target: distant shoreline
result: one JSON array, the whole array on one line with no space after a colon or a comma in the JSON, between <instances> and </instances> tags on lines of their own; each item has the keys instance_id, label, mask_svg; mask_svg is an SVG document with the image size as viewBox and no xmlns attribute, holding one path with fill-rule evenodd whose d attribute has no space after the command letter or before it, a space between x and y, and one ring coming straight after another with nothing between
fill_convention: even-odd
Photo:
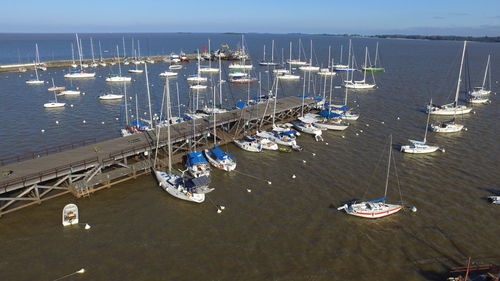
<instances>
[{"instance_id":1,"label":"distant shoreline","mask_svg":"<svg viewBox=\"0 0 500 281\"><path fill-rule=\"evenodd\" d=\"M392 39L396 39L419 40L435 40L458 41L472 41L479 42L496 43L500 43L500 36L492 36L494 37L486 36L481 37L465 36L443 35L403 35L399 34L387 35L369 35L347 34L320 34L326 36L337 36L360 37L373 38Z\"/></svg>"}]
</instances>

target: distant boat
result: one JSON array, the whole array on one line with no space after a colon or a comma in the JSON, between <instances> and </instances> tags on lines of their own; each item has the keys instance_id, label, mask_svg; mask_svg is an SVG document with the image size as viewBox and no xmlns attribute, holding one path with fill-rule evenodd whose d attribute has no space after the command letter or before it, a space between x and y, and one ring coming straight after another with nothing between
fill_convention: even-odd
<instances>
[{"instance_id":1,"label":"distant boat","mask_svg":"<svg viewBox=\"0 0 500 281\"><path fill-rule=\"evenodd\" d=\"M266 49L264 44L263 53L263 59L260 63L259 61L259 65L264 66L276 66L280 64L275 62L274 61L274 40L272 40L271 57L271 61L266 61Z\"/></svg>"},{"instance_id":2,"label":"distant boat","mask_svg":"<svg viewBox=\"0 0 500 281\"><path fill-rule=\"evenodd\" d=\"M245 136L244 138L232 141L236 144L235 145L246 151L253 152L261 152L262 150L262 146L258 140L249 136Z\"/></svg>"},{"instance_id":3,"label":"distant boat","mask_svg":"<svg viewBox=\"0 0 500 281\"><path fill-rule=\"evenodd\" d=\"M221 169L225 171L231 171L235 169L236 167L236 161L232 155L223 151L216 145L211 149L207 149L204 151L206 157L211 164L215 167Z\"/></svg>"},{"instance_id":4,"label":"distant boat","mask_svg":"<svg viewBox=\"0 0 500 281\"><path fill-rule=\"evenodd\" d=\"M178 75L178 73L176 72L167 71L160 73L159 76L162 77L173 77Z\"/></svg>"},{"instance_id":5,"label":"distant boat","mask_svg":"<svg viewBox=\"0 0 500 281\"><path fill-rule=\"evenodd\" d=\"M473 109L463 105L458 105L458 98L460 91L460 86L463 67L466 49L466 45L467 41L464 41L464 43L462 55L461 62L457 84L455 95L455 99L453 103L442 105L435 105L431 104L427 106L427 112L433 115L449 115L464 114L468 113Z\"/></svg>"},{"instance_id":6,"label":"distant boat","mask_svg":"<svg viewBox=\"0 0 500 281\"><path fill-rule=\"evenodd\" d=\"M171 70L179 70L183 68L183 66L178 64L172 64L174 65L170 65L169 68Z\"/></svg>"},{"instance_id":7,"label":"distant boat","mask_svg":"<svg viewBox=\"0 0 500 281\"><path fill-rule=\"evenodd\" d=\"M424 137L423 141L409 140L410 144L401 146L400 151L406 153L420 154L427 153L431 153L436 151L440 148L438 146L434 146L426 144L427 129L429 125L430 113L428 113L426 127L425 125L425 130Z\"/></svg>"},{"instance_id":8,"label":"distant boat","mask_svg":"<svg viewBox=\"0 0 500 281\"><path fill-rule=\"evenodd\" d=\"M78 207L74 204L68 204L63 208L62 215L62 225L65 226L75 225L79 223L79 216Z\"/></svg>"},{"instance_id":9,"label":"distant boat","mask_svg":"<svg viewBox=\"0 0 500 281\"><path fill-rule=\"evenodd\" d=\"M39 80L38 71L35 63L34 61L35 66L34 70L35 70L36 79L28 80L24 83L28 84L32 84L30 85L37 84L43 84L46 82L42 80Z\"/></svg>"},{"instance_id":10,"label":"distant boat","mask_svg":"<svg viewBox=\"0 0 500 281\"><path fill-rule=\"evenodd\" d=\"M310 46L310 59L308 64L306 65L300 66L299 69L300 70L304 71L317 72L321 69L320 68L319 66L313 66L312 64L313 46L312 41L311 39Z\"/></svg>"},{"instance_id":11,"label":"distant boat","mask_svg":"<svg viewBox=\"0 0 500 281\"><path fill-rule=\"evenodd\" d=\"M89 66L85 64L83 64L83 56L82 47L80 43L80 41L78 37L78 34L75 34L76 38L78 53L79 57L80 67L79 69L74 67L70 72L64 75L65 78L79 79L82 78L94 78L96 74L97 73L91 73L83 71L83 67L84 68Z\"/></svg>"},{"instance_id":12,"label":"distant boat","mask_svg":"<svg viewBox=\"0 0 500 281\"><path fill-rule=\"evenodd\" d=\"M299 37L298 50L298 59L292 59L290 56L290 59L286 61L290 66L293 65L298 66L305 65L309 64L305 61L301 61L301 54L302 48L301 44L301 40ZM291 57L291 52L290 55Z\"/></svg>"},{"instance_id":13,"label":"distant boat","mask_svg":"<svg viewBox=\"0 0 500 281\"><path fill-rule=\"evenodd\" d=\"M106 82L130 82L132 78L131 77L123 76L122 75L120 60L119 58L120 58L118 46L117 44L116 48L118 60L118 66L119 72L118 74L114 74L110 76L105 79Z\"/></svg>"},{"instance_id":14,"label":"distant boat","mask_svg":"<svg viewBox=\"0 0 500 281\"><path fill-rule=\"evenodd\" d=\"M362 67L362 71L373 72L383 72L386 70L382 67L378 66L378 63L380 63L379 53L378 50L379 44L377 41L376 45L375 60L373 65L371 66L365 65Z\"/></svg>"},{"instance_id":15,"label":"distant boat","mask_svg":"<svg viewBox=\"0 0 500 281\"><path fill-rule=\"evenodd\" d=\"M389 152L387 172L386 180L385 185L384 197L378 199L367 201L350 203L342 206L337 209L340 210L344 210L347 214L360 217L372 219L385 217L396 213L402 209L404 205L396 204L392 204L386 203L387 197L387 190L389 182L389 178L391 163L392 153L392 134L391 136L389 146Z\"/></svg>"},{"instance_id":16,"label":"distant boat","mask_svg":"<svg viewBox=\"0 0 500 281\"><path fill-rule=\"evenodd\" d=\"M123 95L115 94L107 94L99 96L99 99L102 100L115 100L122 99L123 97Z\"/></svg>"},{"instance_id":17,"label":"distant boat","mask_svg":"<svg viewBox=\"0 0 500 281\"><path fill-rule=\"evenodd\" d=\"M363 71L363 80L354 81L354 75L351 75L351 80L349 81L344 81L344 86L345 88L356 89L371 89L375 87L376 86L375 82L375 78L373 76L373 83L367 83L366 80L366 75L367 71ZM367 61L368 51L367 47L365 47L365 64L363 65L367 65ZM352 61L352 65L354 65L354 57L353 55Z\"/></svg>"},{"instance_id":18,"label":"distant boat","mask_svg":"<svg viewBox=\"0 0 500 281\"><path fill-rule=\"evenodd\" d=\"M491 74L490 59L490 55L488 55L488 57L482 85L481 87L474 87L473 90L468 93L467 101L468 103L477 104L486 104L491 102L489 98L487 97L491 92ZM488 85L489 85L486 89L486 82L487 76L489 81Z\"/></svg>"}]
</instances>

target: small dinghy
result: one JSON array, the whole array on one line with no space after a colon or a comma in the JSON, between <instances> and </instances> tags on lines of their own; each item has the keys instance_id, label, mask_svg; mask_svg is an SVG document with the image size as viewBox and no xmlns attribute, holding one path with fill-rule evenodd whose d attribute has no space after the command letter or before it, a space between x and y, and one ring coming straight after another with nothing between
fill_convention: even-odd
<instances>
[{"instance_id":1,"label":"small dinghy","mask_svg":"<svg viewBox=\"0 0 500 281\"><path fill-rule=\"evenodd\" d=\"M195 151L193 152L189 152L187 156L187 163L186 161L188 171L192 176L196 178L204 176L209 176L211 170L210 165L206 159L201 151Z\"/></svg>"},{"instance_id":2,"label":"small dinghy","mask_svg":"<svg viewBox=\"0 0 500 281\"><path fill-rule=\"evenodd\" d=\"M179 73L170 71L166 71L159 74L160 77L173 77L179 75L177 74Z\"/></svg>"},{"instance_id":3,"label":"small dinghy","mask_svg":"<svg viewBox=\"0 0 500 281\"><path fill-rule=\"evenodd\" d=\"M429 125L430 112L428 112L427 121L425 129L424 137L423 141L411 140L409 140L410 144L408 145L402 145L400 149L401 152L408 153L418 154L427 153L431 153L436 151L440 148L437 146L433 146L426 144L427 129ZM432 104L432 99L431 102Z\"/></svg>"},{"instance_id":4,"label":"small dinghy","mask_svg":"<svg viewBox=\"0 0 500 281\"><path fill-rule=\"evenodd\" d=\"M204 152L206 157L211 164L215 167L221 169L225 171L231 171L235 169L236 167L236 161L232 155L223 151L216 145L214 145L214 148L209 150L207 148Z\"/></svg>"},{"instance_id":5,"label":"small dinghy","mask_svg":"<svg viewBox=\"0 0 500 281\"><path fill-rule=\"evenodd\" d=\"M500 204L500 196L489 196L488 198L491 202L493 204Z\"/></svg>"},{"instance_id":6,"label":"small dinghy","mask_svg":"<svg viewBox=\"0 0 500 281\"><path fill-rule=\"evenodd\" d=\"M246 151L253 152L261 152L262 150L262 146L258 140L254 138L247 136L246 136L242 139L238 140L234 140L234 142L237 146Z\"/></svg>"},{"instance_id":7,"label":"small dinghy","mask_svg":"<svg viewBox=\"0 0 500 281\"><path fill-rule=\"evenodd\" d=\"M115 94L107 94L99 96L99 99L102 100L115 100L122 99L123 97L123 95Z\"/></svg>"},{"instance_id":8,"label":"small dinghy","mask_svg":"<svg viewBox=\"0 0 500 281\"><path fill-rule=\"evenodd\" d=\"M63 208L62 215L62 222L63 226L67 226L74 225L79 223L79 218L78 207L74 204L68 204Z\"/></svg>"},{"instance_id":9,"label":"small dinghy","mask_svg":"<svg viewBox=\"0 0 500 281\"><path fill-rule=\"evenodd\" d=\"M183 68L183 66L178 64L172 64L174 65L170 65L169 68L171 70L179 70Z\"/></svg>"}]
</instances>

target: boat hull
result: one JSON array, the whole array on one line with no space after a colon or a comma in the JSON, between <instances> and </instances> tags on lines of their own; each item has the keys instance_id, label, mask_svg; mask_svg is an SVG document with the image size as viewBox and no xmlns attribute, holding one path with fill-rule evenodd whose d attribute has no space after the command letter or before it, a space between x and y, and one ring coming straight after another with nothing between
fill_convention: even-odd
<instances>
[{"instance_id":1,"label":"boat hull","mask_svg":"<svg viewBox=\"0 0 500 281\"><path fill-rule=\"evenodd\" d=\"M154 170L155 176L161 188L166 191L171 195L179 199L191 202L200 203L204 202L205 198L205 194L201 193L192 193L186 192L181 188L177 188L174 181L180 180L180 176L168 174L164 172Z\"/></svg>"}]
</instances>

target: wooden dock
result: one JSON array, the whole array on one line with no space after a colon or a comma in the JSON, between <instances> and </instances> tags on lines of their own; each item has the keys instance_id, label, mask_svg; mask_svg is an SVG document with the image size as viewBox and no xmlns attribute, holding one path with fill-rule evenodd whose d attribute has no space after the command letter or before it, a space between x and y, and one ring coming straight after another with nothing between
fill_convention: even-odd
<instances>
[{"instance_id":1,"label":"wooden dock","mask_svg":"<svg viewBox=\"0 0 500 281\"><path fill-rule=\"evenodd\" d=\"M141 133L90 144L86 144L44 156L32 154L33 159L20 161L21 158L9 158L10 163L0 160L2 173L0 177L0 216L43 201L71 192L77 197L85 196L98 190L137 176L149 172L156 144L157 136L154 130ZM266 129L272 125L273 101L254 105L216 115L217 144L227 143L240 136L245 131L254 131L258 129ZM171 125L171 138L173 149L173 161L178 162L182 161L184 155L193 148L200 149L213 146L212 137L208 137L213 133L214 125L212 117L204 119L198 119L193 127L193 120ZM295 119L303 111L310 111L317 102L312 99L306 98L302 107L303 99L296 97L289 97L277 100L275 122L285 122ZM159 141L160 155L165 156L165 147L167 143L167 129L160 129ZM165 162L160 160L160 164Z\"/></svg>"}]
</instances>

